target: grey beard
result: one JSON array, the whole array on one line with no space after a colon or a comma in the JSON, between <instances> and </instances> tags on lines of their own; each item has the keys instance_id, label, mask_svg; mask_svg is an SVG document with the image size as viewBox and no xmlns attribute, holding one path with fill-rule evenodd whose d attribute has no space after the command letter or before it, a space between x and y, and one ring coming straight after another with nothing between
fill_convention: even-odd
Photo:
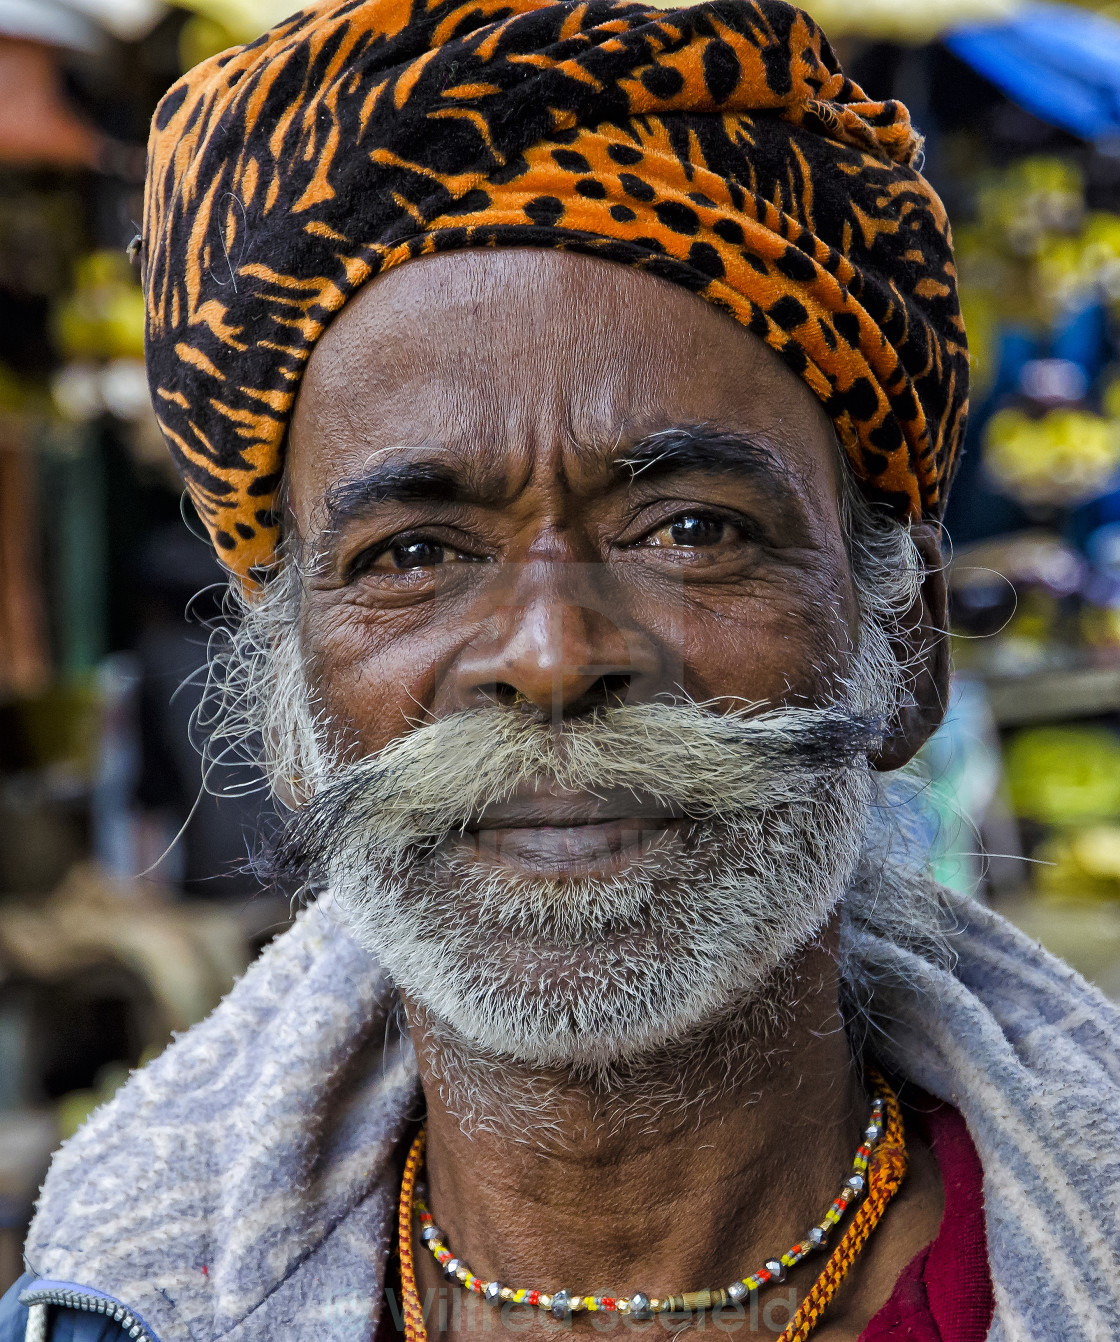
<instances>
[{"instance_id":1,"label":"grey beard","mask_svg":"<svg viewBox=\"0 0 1120 1342\"><path fill-rule=\"evenodd\" d=\"M879 738L873 727L839 708L781 709L759 714L717 714L696 705L661 703L617 707L555 728L517 709L485 708L419 726L371 758L329 769L312 801L294 816L280 853L284 861L302 866L331 891L354 936L381 961L403 994L477 1051L536 1067L584 1070L630 1068L764 993L776 972L819 935L856 869L872 794L865 751ZM616 875L546 880L462 859L446 843L485 809L508 798L520 784L543 780L573 791L629 790L691 821L678 842L653 847Z\"/></svg>"},{"instance_id":2,"label":"grey beard","mask_svg":"<svg viewBox=\"0 0 1120 1342\"><path fill-rule=\"evenodd\" d=\"M716 1017L666 1043L652 1053L610 1060L574 1060L565 1066L540 1070L482 1048L447 1025L414 1008L412 1022L419 1025L425 1079L467 1135L484 1132L500 1135L504 1141L556 1153L577 1148L588 1139L609 1139L626 1130L630 1137L665 1136L669 1130L696 1126L711 1105L733 1091L747 1104L764 1084L765 1077L788 1055L793 1024L804 998L820 987L819 975L810 983L796 962L780 966L751 994L730 1004ZM836 1029L844 1028L837 1013Z\"/></svg>"}]
</instances>

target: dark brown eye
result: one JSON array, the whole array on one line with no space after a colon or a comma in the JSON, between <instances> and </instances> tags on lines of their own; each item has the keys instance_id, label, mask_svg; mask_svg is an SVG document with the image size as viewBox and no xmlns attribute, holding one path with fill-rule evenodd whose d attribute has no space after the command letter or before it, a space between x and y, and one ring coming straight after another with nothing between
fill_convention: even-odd
<instances>
[{"instance_id":1,"label":"dark brown eye","mask_svg":"<svg viewBox=\"0 0 1120 1342\"><path fill-rule=\"evenodd\" d=\"M700 548L710 547L725 543L733 537L734 529L728 522L716 516L698 513L682 515L649 535L646 540L648 544L661 547Z\"/></svg>"},{"instance_id":2,"label":"dark brown eye","mask_svg":"<svg viewBox=\"0 0 1120 1342\"><path fill-rule=\"evenodd\" d=\"M385 574L406 572L462 563L485 562L485 557L461 551L451 544L429 537L405 535L395 539L377 549L371 549L360 554L347 570L351 579L365 573Z\"/></svg>"},{"instance_id":3,"label":"dark brown eye","mask_svg":"<svg viewBox=\"0 0 1120 1342\"><path fill-rule=\"evenodd\" d=\"M435 542L422 540L392 546L385 554L395 568L402 570L433 566L445 562L447 555L445 546Z\"/></svg>"}]
</instances>

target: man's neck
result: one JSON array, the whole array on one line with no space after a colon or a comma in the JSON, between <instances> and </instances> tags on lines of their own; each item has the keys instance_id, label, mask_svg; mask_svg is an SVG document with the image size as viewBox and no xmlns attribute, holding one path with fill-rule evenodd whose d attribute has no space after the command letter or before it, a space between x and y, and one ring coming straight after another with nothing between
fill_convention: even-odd
<instances>
[{"instance_id":1,"label":"man's neck","mask_svg":"<svg viewBox=\"0 0 1120 1342\"><path fill-rule=\"evenodd\" d=\"M610 1086L508 1064L484 1074L469 1094L466 1059L413 1009L410 1016L428 1107L428 1175L432 1211L455 1252L478 1276L516 1287L628 1295L640 1290L654 1296L728 1285L798 1240L822 1215L843 1181L868 1114L840 1014L835 957L825 946L809 948L776 985L786 1000L765 1002L690 1042L695 1056L706 1060L671 1077L633 1073ZM441 1283L429 1254L419 1254L421 1293Z\"/></svg>"}]
</instances>

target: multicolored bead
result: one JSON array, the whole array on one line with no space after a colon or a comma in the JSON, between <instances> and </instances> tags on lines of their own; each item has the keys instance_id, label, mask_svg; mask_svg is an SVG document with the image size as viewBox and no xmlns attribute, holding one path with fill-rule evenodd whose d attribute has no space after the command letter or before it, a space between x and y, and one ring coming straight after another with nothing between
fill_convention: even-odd
<instances>
[{"instance_id":1,"label":"multicolored bead","mask_svg":"<svg viewBox=\"0 0 1120 1342\"><path fill-rule=\"evenodd\" d=\"M548 1307L553 1316L559 1319L566 1319L572 1313L572 1303L570 1294L565 1288L553 1293Z\"/></svg>"},{"instance_id":2,"label":"multicolored bead","mask_svg":"<svg viewBox=\"0 0 1120 1342\"><path fill-rule=\"evenodd\" d=\"M418 1188L411 1202L420 1224L420 1240L428 1247L449 1281L456 1281L494 1305L506 1302L531 1305L564 1320L576 1313L610 1311L628 1315L637 1320L647 1320L659 1313L687 1313L718 1308L729 1302L740 1304L766 1284L784 1282L787 1272L811 1252L826 1247L832 1229L841 1221L852 1203L866 1191L869 1161L884 1130L884 1101L876 1097L862 1141L852 1162L852 1171L820 1223L811 1227L804 1238L778 1257L768 1259L762 1268L722 1289L696 1291L662 1298L652 1297L640 1291L628 1297L575 1294L565 1288L552 1293L507 1287L499 1281L479 1279L447 1246L445 1233L435 1222Z\"/></svg>"}]
</instances>

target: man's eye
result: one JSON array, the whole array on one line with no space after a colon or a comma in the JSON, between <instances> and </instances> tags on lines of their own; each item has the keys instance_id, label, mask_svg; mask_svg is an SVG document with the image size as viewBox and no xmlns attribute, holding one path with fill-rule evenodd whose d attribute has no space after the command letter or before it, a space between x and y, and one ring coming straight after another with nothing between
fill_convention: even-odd
<instances>
[{"instance_id":1,"label":"man's eye","mask_svg":"<svg viewBox=\"0 0 1120 1342\"><path fill-rule=\"evenodd\" d=\"M433 566L454 558L454 552L438 542L417 540L391 546L380 559L389 561L389 566L401 570Z\"/></svg>"},{"instance_id":2,"label":"man's eye","mask_svg":"<svg viewBox=\"0 0 1120 1342\"><path fill-rule=\"evenodd\" d=\"M646 536L646 544L661 547L696 548L712 547L727 543L736 537L736 528L725 520L713 515L699 513L680 516Z\"/></svg>"},{"instance_id":3,"label":"man's eye","mask_svg":"<svg viewBox=\"0 0 1120 1342\"><path fill-rule=\"evenodd\" d=\"M468 558L450 546L434 540L422 539L403 540L377 551L370 551L359 557L350 567L351 576L356 576L363 572L399 572L427 568L450 563Z\"/></svg>"}]
</instances>

